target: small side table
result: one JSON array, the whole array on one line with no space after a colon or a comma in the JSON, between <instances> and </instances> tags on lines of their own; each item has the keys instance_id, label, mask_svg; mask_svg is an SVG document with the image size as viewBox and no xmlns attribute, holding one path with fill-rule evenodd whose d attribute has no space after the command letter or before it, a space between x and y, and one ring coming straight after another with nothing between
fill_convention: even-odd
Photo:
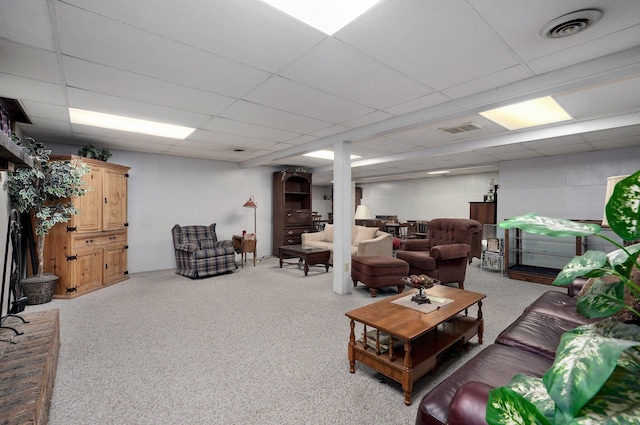
<instances>
[{"instance_id":1,"label":"small side table","mask_svg":"<svg viewBox=\"0 0 640 425\"><path fill-rule=\"evenodd\" d=\"M233 235L233 239L234 251L239 254L241 254L241 264L242 268L246 262L247 253L253 253L253 262L254 268L256 263L257 239L249 240L245 239L243 235Z\"/></svg>"}]
</instances>

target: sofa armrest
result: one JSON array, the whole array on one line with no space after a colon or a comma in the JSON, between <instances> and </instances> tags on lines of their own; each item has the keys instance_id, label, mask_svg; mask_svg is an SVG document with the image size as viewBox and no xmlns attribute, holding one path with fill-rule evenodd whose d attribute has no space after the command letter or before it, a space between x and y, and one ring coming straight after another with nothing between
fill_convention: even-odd
<instances>
[{"instance_id":1,"label":"sofa armrest","mask_svg":"<svg viewBox=\"0 0 640 425\"><path fill-rule=\"evenodd\" d=\"M215 242L214 247L217 248L233 248L233 241L231 240L219 240Z\"/></svg>"},{"instance_id":2,"label":"sofa armrest","mask_svg":"<svg viewBox=\"0 0 640 425\"><path fill-rule=\"evenodd\" d=\"M175 245L175 250L179 251L183 251L192 253L196 251L198 249L198 245L195 243L188 242L190 243L182 243Z\"/></svg>"},{"instance_id":3,"label":"sofa armrest","mask_svg":"<svg viewBox=\"0 0 640 425\"><path fill-rule=\"evenodd\" d=\"M308 241L323 241L324 239L324 231L319 231L321 232L302 233L301 236L301 241L303 245Z\"/></svg>"},{"instance_id":4,"label":"sofa armrest","mask_svg":"<svg viewBox=\"0 0 640 425\"><path fill-rule=\"evenodd\" d=\"M438 245L431 248L430 253L431 257L437 260L447 260L465 257L469 256L470 249L470 245L466 244L458 243L456 244Z\"/></svg>"},{"instance_id":5,"label":"sofa armrest","mask_svg":"<svg viewBox=\"0 0 640 425\"><path fill-rule=\"evenodd\" d=\"M486 407L490 391L494 389L492 386L478 381L468 381L457 389L449 405L449 414L447 422L450 425L486 425Z\"/></svg>"},{"instance_id":6,"label":"sofa armrest","mask_svg":"<svg viewBox=\"0 0 640 425\"><path fill-rule=\"evenodd\" d=\"M400 249L408 251L428 251L430 248L430 244L428 239L406 239L401 241Z\"/></svg>"},{"instance_id":7,"label":"sofa armrest","mask_svg":"<svg viewBox=\"0 0 640 425\"><path fill-rule=\"evenodd\" d=\"M382 232L378 232L376 237L374 239L359 241L357 249L357 256L382 256L393 257L393 239L390 234Z\"/></svg>"}]
</instances>

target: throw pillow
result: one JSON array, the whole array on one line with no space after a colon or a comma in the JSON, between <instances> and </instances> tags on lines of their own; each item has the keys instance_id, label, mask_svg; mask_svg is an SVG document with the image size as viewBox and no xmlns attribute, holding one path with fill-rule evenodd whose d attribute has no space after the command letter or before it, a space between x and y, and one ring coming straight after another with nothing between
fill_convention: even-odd
<instances>
[{"instance_id":1,"label":"throw pillow","mask_svg":"<svg viewBox=\"0 0 640 425\"><path fill-rule=\"evenodd\" d=\"M358 231L355 241L354 245L358 245L362 241L374 239L378 229L374 227L361 227Z\"/></svg>"},{"instance_id":2,"label":"throw pillow","mask_svg":"<svg viewBox=\"0 0 640 425\"><path fill-rule=\"evenodd\" d=\"M323 239L324 241L333 243L333 224L326 224L323 233Z\"/></svg>"}]
</instances>

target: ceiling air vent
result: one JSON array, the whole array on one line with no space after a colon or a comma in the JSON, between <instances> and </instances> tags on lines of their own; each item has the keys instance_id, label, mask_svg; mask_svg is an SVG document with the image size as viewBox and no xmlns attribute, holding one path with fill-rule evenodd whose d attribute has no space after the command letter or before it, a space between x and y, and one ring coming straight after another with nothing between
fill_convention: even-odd
<instances>
[{"instance_id":1,"label":"ceiling air vent","mask_svg":"<svg viewBox=\"0 0 640 425\"><path fill-rule=\"evenodd\" d=\"M458 126L445 128L440 128L440 130L444 131L450 134L455 134L472 131L482 129L483 127L477 124L472 122L467 122L469 123L462 124Z\"/></svg>"},{"instance_id":2,"label":"ceiling air vent","mask_svg":"<svg viewBox=\"0 0 640 425\"><path fill-rule=\"evenodd\" d=\"M557 18L544 25L540 31L540 36L547 38L561 38L573 35L584 30L599 21L603 15L601 11L597 9L586 9L567 14Z\"/></svg>"}]
</instances>

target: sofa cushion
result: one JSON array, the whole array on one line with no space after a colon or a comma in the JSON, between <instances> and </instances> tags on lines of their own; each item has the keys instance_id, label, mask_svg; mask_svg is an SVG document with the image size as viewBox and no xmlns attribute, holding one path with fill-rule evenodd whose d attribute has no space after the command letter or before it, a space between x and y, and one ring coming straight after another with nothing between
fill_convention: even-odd
<instances>
[{"instance_id":1,"label":"sofa cushion","mask_svg":"<svg viewBox=\"0 0 640 425\"><path fill-rule=\"evenodd\" d=\"M550 359L554 359L562 334L581 325L581 323L572 322L560 317L550 315L533 310L524 313L496 338L496 342L502 344L523 349L546 357Z\"/></svg>"},{"instance_id":2,"label":"sofa cushion","mask_svg":"<svg viewBox=\"0 0 640 425\"><path fill-rule=\"evenodd\" d=\"M577 324L586 324L596 322L603 319L588 319L576 311L576 299L568 296L563 292L551 290L543 294L524 310L526 311L535 311L539 313L557 317Z\"/></svg>"},{"instance_id":3,"label":"sofa cushion","mask_svg":"<svg viewBox=\"0 0 640 425\"><path fill-rule=\"evenodd\" d=\"M465 383L469 381L480 381L494 388L507 385L516 373L521 373L540 378L552 365L553 361L545 357L516 348L498 344L492 344L479 353L423 397L419 406L415 425L436 425L448 423L449 405L456 391Z\"/></svg>"},{"instance_id":4,"label":"sofa cushion","mask_svg":"<svg viewBox=\"0 0 640 425\"><path fill-rule=\"evenodd\" d=\"M216 242L212 239L203 239L198 241L198 245L199 249L212 249L216 247Z\"/></svg>"},{"instance_id":5,"label":"sofa cushion","mask_svg":"<svg viewBox=\"0 0 640 425\"><path fill-rule=\"evenodd\" d=\"M357 246L362 241L374 239L378 229L373 227L359 227L357 231L357 234L354 243L351 245L355 245Z\"/></svg>"},{"instance_id":6,"label":"sofa cushion","mask_svg":"<svg viewBox=\"0 0 640 425\"><path fill-rule=\"evenodd\" d=\"M323 239L324 241L333 243L334 239L333 236L333 228L334 228L333 224L325 224L325 227L323 231Z\"/></svg>"},{"instance_id":7,"label":"sofa cushion","mask_svg":"<svg viewBox=\"0 0 640 425\"><path fill-rule=\"evenodd\" d=\"M428 252L420 251L410 251L400 250L396 252L396 257L403 260L407 262L412 266L420 269L427 270L436 270L436 260L430 256Z\"/></svg>"}]
</instances>

